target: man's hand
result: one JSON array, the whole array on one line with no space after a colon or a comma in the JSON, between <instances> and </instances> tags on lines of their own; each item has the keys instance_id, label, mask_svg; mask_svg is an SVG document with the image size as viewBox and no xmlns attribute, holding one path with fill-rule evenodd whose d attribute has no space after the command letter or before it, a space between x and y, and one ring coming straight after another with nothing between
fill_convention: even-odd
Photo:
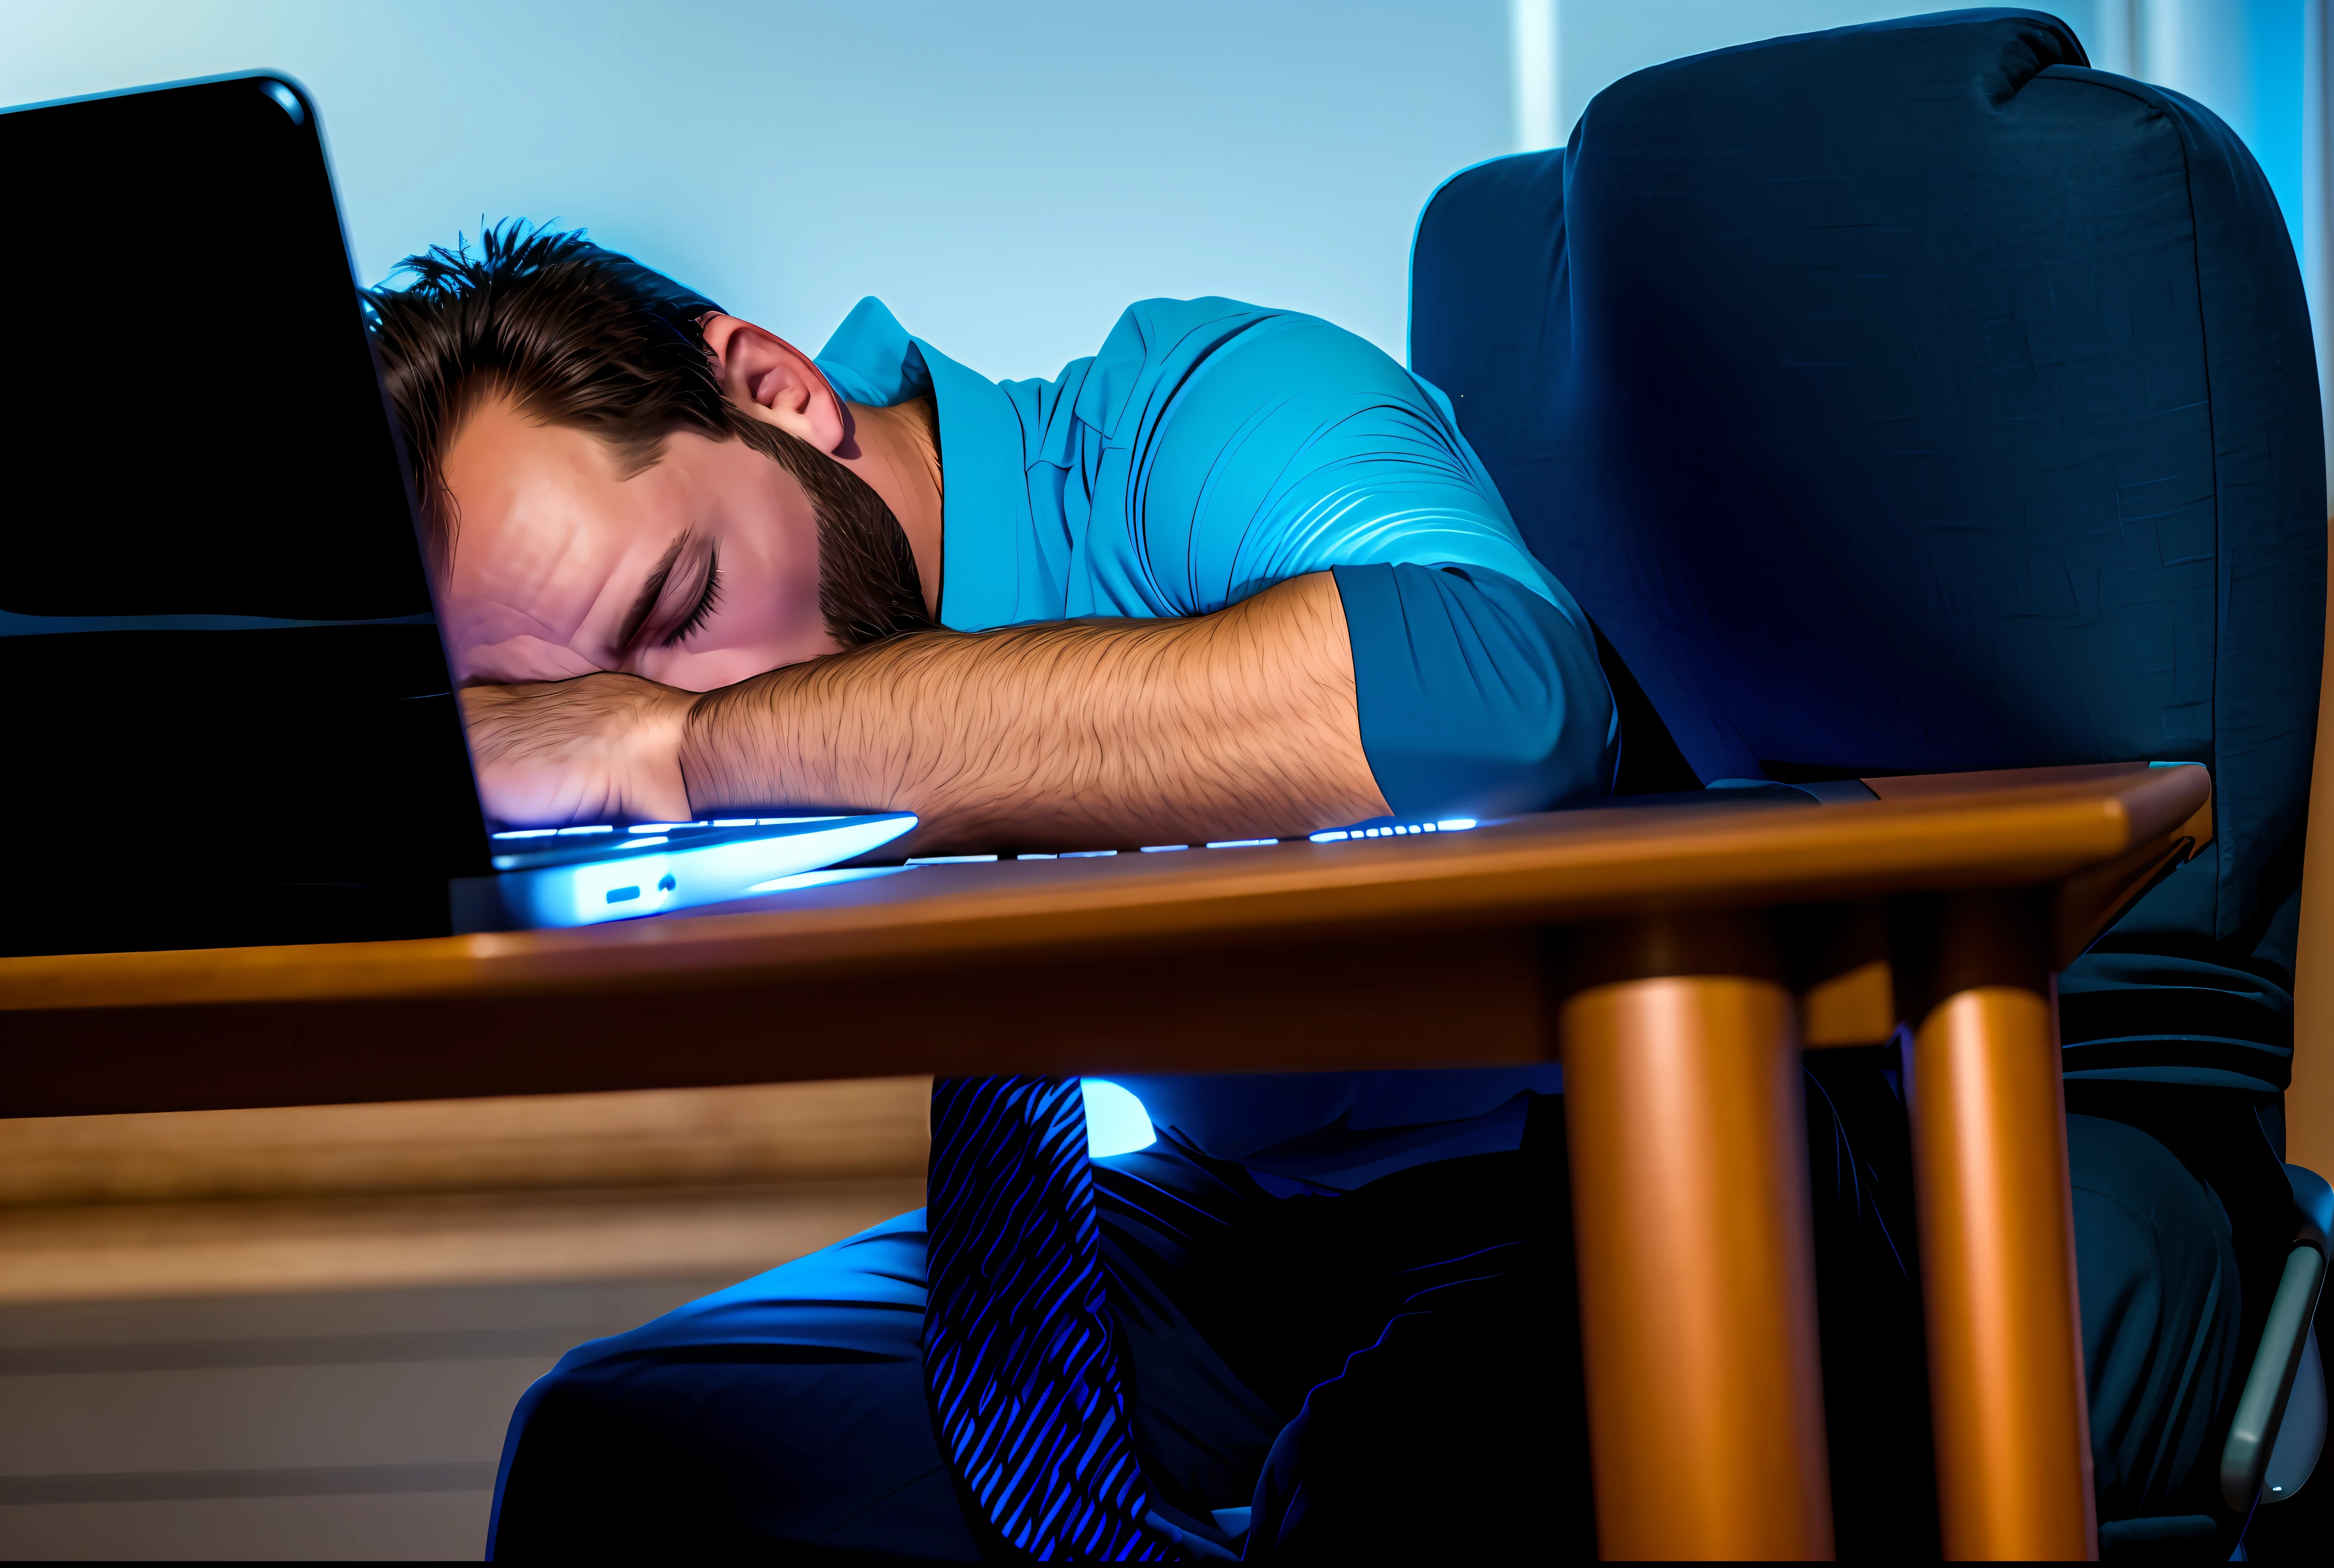
<instances>
[{"instance_id":1,"label":"man's hand","mask_svg":"<svg viewBox=\"0 0 2334 1568\"><path fill-rule=\"evenodd\" d=\"M459 695L487 813L498 820L520 823L691 819L679 758L683 728L696 695L623 674L602 673L555 683L466 687Z\"/></svg>"}]
</instances>

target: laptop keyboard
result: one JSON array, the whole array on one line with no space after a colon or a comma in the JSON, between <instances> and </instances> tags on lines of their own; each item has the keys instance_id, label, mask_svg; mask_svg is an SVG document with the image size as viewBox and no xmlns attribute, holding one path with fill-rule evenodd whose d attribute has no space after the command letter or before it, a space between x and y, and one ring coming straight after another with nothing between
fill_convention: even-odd
<instances>
[{"instance_id":1,"label":"laptop keyboard","mask_svg":"<svg viewBox=\"0 0 2334 1568\"><path fill-rule=\"evenodd\" d=\"M1412 823L1392 823L1326 831L1304 836L1307 842L1322 843L1398 836L1468 831L1479 825L1477 819L1457 818ZM1265 846L1299 841L1295 839L1259 838L1213 842L1201 844L1168 844L1141 847L1132 852L1146 854L1185 851L1196 849L1222 850ZM989 862L1005 858L998 853L909 857L908 865L926 865ZM1114 857L1123 851L1114 850L1046 852L1023 852L1011 857L1021 861Z\"/></svg>"}]
</instances>

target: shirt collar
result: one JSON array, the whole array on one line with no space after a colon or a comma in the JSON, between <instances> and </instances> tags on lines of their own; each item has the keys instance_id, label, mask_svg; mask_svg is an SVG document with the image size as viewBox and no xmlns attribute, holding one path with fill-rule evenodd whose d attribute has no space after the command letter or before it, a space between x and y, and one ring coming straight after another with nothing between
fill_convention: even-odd
<instances>
[{"instance_id":1,"label":"shirt collar","mask_svg":"<svg viewBox=\"0 0 2334 1568\"><path fill-rule=\"evenodd\" d=\"M1026 438L1019 415L1001 388L909 334L882 302L871 296L859 301L815 358L816 366L844 399L868 406L889 407L928 393L936 403L943 478L942 624L960 630L979 629L1014 619L1021 553L1035 547L1027 474Z\"/></svg>"},{"instance_id":2,"label":"shirt collar","mask_svg":"<svg viewBox=\"0 0 2334 1568\"><path fill-rule=\"evenodd\" d=\"M816 357L817 367L844 399L867 406L890 407L930 391L932 382L920 346L880 300L871 296L863 298L845 317Z\"/></svg>"}]
</instances>

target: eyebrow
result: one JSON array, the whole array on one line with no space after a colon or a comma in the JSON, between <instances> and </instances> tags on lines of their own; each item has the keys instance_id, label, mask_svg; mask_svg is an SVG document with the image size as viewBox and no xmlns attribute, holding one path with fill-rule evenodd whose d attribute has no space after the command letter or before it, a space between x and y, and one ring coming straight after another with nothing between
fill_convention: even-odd
<instances>
[{"instance_id":1,"label":"eyebrow","mask_svg":"<svg viewBox=\"0 0 2334 1568\"><path fill-rule=\"evenodd\" d=\"M644 581L641 591L620 629L615 646L619 655L632 649L668 584L670 573L691 538L691 531L685 527L672 541Z\"/></svg>"}]
</instances>

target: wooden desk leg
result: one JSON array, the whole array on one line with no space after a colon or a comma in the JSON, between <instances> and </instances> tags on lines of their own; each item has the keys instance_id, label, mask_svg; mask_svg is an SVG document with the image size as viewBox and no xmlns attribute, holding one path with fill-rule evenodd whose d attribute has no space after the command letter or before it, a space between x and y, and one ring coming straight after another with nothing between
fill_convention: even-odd
<instances>
[{"instance_id":1,"label":"wooden desk leg","mask_svg":"<svg viewBox=\"0 0 2334 1568\"><path fill-rule=\"evenodd\" d=\"M1950 994L1925 1015L1914 1044L1912 1110L1943 1543L1948 1559L2081 1559L2097 1557L2087 1400L2077 1297L2060 1064L2048 1001L2025 986L1985 985Z\"/></svg>"},{"instance_id":2,"label":"wooden desk leg","mask_svg":"<svg viewBox=\"0 0 2334 1568\"><path fill-rule=\"evenodd\" d=\"M1833 1549L1815 1310L1799 1061L1789 993L1767 980L1698 976L1634 980L1580 991L1562 1006L1560 1023L1600 1554L1607 1559L1830 1558Z\"/></svg>"}]
</instances>

